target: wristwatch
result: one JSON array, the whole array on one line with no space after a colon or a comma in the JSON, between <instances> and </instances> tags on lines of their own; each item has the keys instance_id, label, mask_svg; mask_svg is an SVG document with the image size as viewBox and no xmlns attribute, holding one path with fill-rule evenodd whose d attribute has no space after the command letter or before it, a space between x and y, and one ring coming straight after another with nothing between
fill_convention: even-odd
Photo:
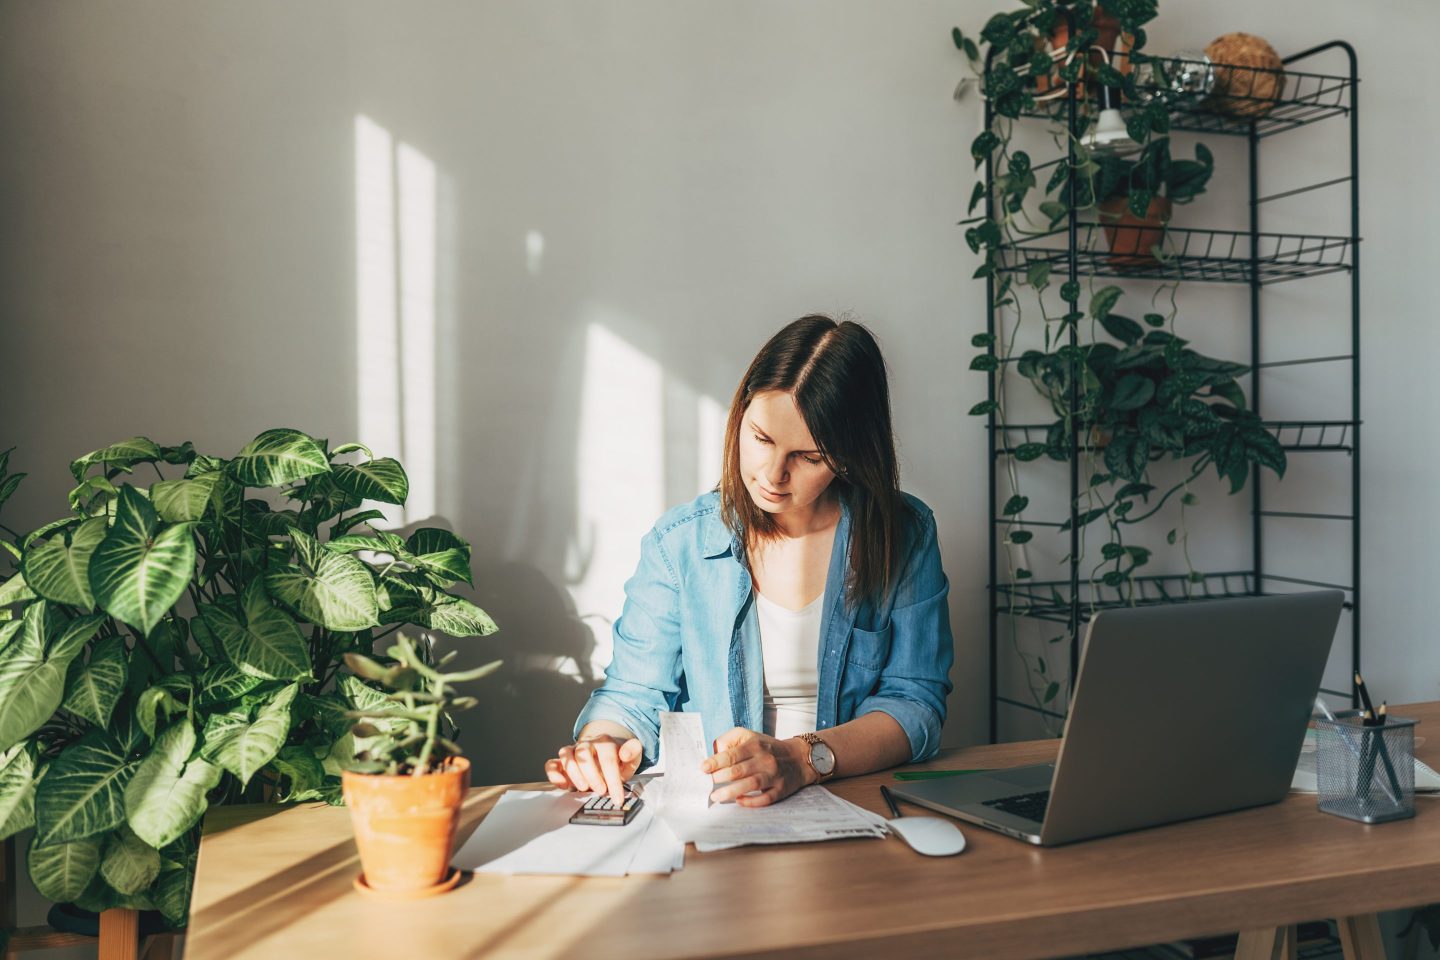
<instances>
[{"instance_id":1,"label":"wristwatch","mask_svg":"<svg viewBox=\"0 0 1440 960\"><path fill-rule=\"evenodd\" d=\"M807 761L818 777L817 781L822 783L834 776L836 764L835 755L827 743L814 732L799 734L797 737L809 745Z\"/></svg>"}]
</instances>

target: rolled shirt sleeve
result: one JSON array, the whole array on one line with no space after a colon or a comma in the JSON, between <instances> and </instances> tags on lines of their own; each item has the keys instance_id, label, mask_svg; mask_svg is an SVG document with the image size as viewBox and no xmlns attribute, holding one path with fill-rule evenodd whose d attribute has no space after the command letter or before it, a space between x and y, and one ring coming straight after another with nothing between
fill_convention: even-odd
<instances>
[{"instance_id":1,"label":"rolled shirt sleeve","mask_svg":"<svg viewBox=\"0 0 1440 960\"><path fill-rule=\"evenodd\" d=\"M593 692L575 722L574 737L592 720L608 720L623 725L641 741L644 753L643 767L654 763L659 754L659 713L673 709L679 697L682 677L678 579L654 528L641 540L641 557L635 573L625 584L626 597L622 612L613 629L613 653L603 684Z\"/></svg>"},{"instance_id":2,"label":"rolled shirt sleeve","mask_svg":"<svg viewBox=\"0 0 1440 960\"><path fill-rule=\"evenodd\" d=\"M888 656L875 689L857 705L856 716L882 711L895 719L906 732L911 748L911 763L927 760L939 750L941 729L946 716L946 700L953 687L949 675L955 659L948 607L949 582L942 569L934 516L926 509L905 564L905 570L895 589L895 600L890 617L892 637Z\"/></svg>"}]
</instances>

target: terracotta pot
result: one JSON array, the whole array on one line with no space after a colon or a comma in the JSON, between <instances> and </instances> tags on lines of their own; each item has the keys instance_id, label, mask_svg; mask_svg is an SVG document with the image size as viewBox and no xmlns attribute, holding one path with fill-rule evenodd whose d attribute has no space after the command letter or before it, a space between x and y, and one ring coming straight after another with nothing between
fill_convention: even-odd
<instances>
[{"instance_id":1,"label":"terracotta pot","mask_svg":"<svg viewBox=\"0 0 1440 960\"><path fill-rule=\"evenodd\" d=\"M1109 260L1112 266L1143 266L1157 262L1151 250L1162 242L1166 224L1171 216L1172 204L1168 198L1161 196L1151 198L1144 218L1136 217L1129 207L1127 197L1119 196L1102 201L1099 205L1100 217L1111 253Z\"/></svg>"},{"instance_id":2,"label":"terracotta pot","mask_svg":"<svg viewBox=\"0 0 1440 960\"><path fill-rule=\"evenodd\" d=\"M364 884L376 893L411 894L441 885L450 873L449 864L462 801L469 784L470 763L465 758L452 758L443 769L425 776L364 774L344 771L342 777L344 799L351 812L352 823L364 873Z\"/></svg>"},{"instance_id":3,"label":"terracotta pot","mask_svg":"<svg viewBox=\"0 0 1440 960\"><path fill-rule=\"evenodd\" d=\"M1133 37L1129 34L1121 34L1119 21L1101 6L1096 5L1093 24L1100 33L1094 45L1112 53L1111 63L1123 75L1131 72L1129 52L1133 43ZM1058 71L1065 61L1063 53L1070 36L1069 28L1063 17L1052 32L1049 42L1049 52L1061 54L1053 72L1036 78L1036 94L1044 94L1065 84L1059 76ZM1097 66L1104 62L1104 56L1093 48L1085 59L1092 66ZM1088 70L1081 68L1080 80L1085 81ZM1111 94L1118 99L1122 96L1118 90ZM1037 46L1044 45L1037 37ZM1117 52L1123 56L1114 57ZM1093 92L1098 97L1098 90Z\"/></svg>"}]
</instances>

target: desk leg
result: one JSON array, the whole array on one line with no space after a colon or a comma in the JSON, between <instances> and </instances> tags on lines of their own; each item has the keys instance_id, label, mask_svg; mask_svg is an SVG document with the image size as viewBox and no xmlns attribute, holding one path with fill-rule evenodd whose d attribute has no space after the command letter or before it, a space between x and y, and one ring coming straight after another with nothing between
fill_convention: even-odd
<instances>
[{"instance_id":1,"label":"desk leg","mask_svg":"<svg viewBox=\"0 0 1440 960\"><path fill-rule=\"evenodd\" d=\"M98 960L137 960L139 949L139 915L138 911L119 908L114 908L100 912Z\"/></svg>"},{"instance_id":2,"label":"desk leg","mask_svg":"<svg viewBox=\"0 0 1440 960\"><path fill-rule=\"evenodd\" d=\"M1385 960L1385 952L1376 914L1367 914L1345 918L1340 918L1337 922L1345 960Z\"/></svg>"},{"instance_id":3,"label":"desk leg","mask_svg":"<svg viewBox=\"0 0 1440 960\"><path fill-rule=\"evenodd\" d=\"M1245 931L1240 933L1235 954L1235 960L1296 960L1297 938L1295 926Z\"/></svg>"}]
</instances>

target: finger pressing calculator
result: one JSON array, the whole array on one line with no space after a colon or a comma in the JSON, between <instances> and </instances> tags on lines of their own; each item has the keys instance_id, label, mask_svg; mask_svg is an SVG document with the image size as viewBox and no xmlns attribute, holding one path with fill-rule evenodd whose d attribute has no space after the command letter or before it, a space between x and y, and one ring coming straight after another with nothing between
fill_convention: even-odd
<instances>
[{"instance_id":1,"label":"finger pressing calculator","mask_svg":"<svg viewBox=\"0 0 1440 960\"><path fill-rule=\"evenodd\" d=\"M627 796L622 805L617 807L607 793L590 797L571 817L569 822L576 824L622 826L629 823L643 806L643 800L635 796Z\"/></svg>"}]
</instances>

